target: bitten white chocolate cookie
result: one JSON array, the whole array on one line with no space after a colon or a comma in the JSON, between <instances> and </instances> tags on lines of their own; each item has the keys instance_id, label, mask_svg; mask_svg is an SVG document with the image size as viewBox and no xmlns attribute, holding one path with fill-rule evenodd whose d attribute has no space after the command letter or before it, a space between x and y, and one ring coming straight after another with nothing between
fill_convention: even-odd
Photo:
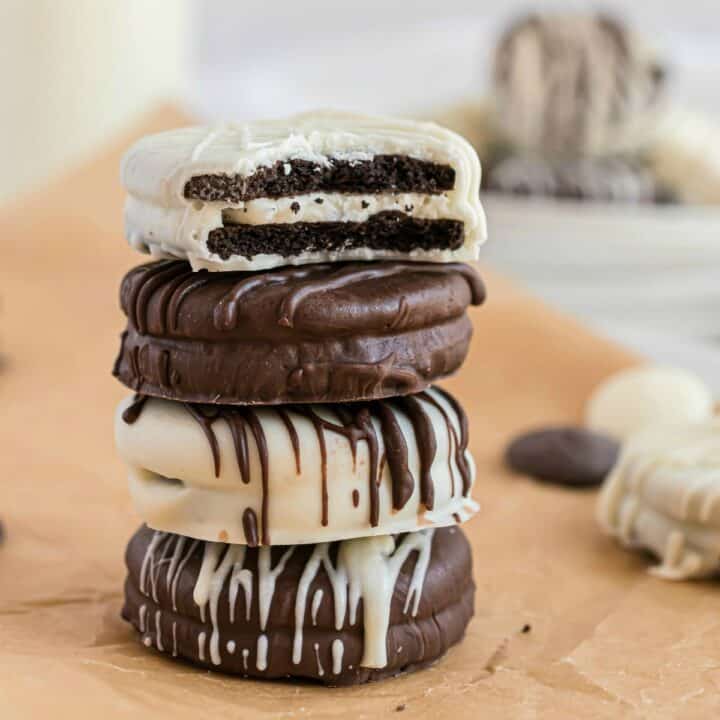
<instances>
[{"instance_id":1,"label":"bitten white chocolate cookie","mask_svg":"<svg viewBox=\"0 0 720 720\"><path fill-rule=\"evenodd\" d=\"M332 112L313 112L280 120L210 128L190 127L143 138L130 149L123 162L122 179L128 194L125 208L126 236L133 247L159 256L187 258L194 269L229 270L257 270L279 266L343 260L401 259L442 262L476 260L479 246L486 238L485 219L479 200L480 163L474 150L463 138L435 124Z\"/></svg>"},{"instance_id":2,"label":"bitten white chocolate cookie","mask_svg":"<svg viewBox=\"0 0 720 720\"><path fill-rule=\"evenodd\" d=\"M413 531L431 526L446 526L466 521L478 508L469 495L476 473L468 448L467 422L459 405L451 396L435 388L412 396L356 404L316 404L268 407L194 405L143 396L122 401L116 415L116 443L120 455L129 467L130 490L141 517L150 527L199 539L251 545L285 545L322 542Z\"/></svg>"},{"instance_id":3,"label":"bitten white chocolate cookie","mask_svg":"<svg viewBox=\"0 0 720 720\"><path fill-rule=\"evenodd\" d=\"M590 429L608 434L622 440L651 424L662 423L677 423L701 421L711 417L714 403L712 393L700 378L686 371L676 368L653 366L643 366L629 369L613 375L595 389L586 407L586 424Z\"/></svg>"},{"instance_id":4,"label":"bitten white chocolate cookie","mask_svg":"<svg viewBox=\"0 0 720 720\"><path fill-rule=\"evenodd\" d=\"M654 426L636 435L628 442L618 463L606 482L598 505L598 520L607 533L618 538L623 545L651 550L662 562L650 571L663 578L677 580L715 575L720 571L720 419L700 423L680 425L675 424Z\"/></svg>"}]
</instances>

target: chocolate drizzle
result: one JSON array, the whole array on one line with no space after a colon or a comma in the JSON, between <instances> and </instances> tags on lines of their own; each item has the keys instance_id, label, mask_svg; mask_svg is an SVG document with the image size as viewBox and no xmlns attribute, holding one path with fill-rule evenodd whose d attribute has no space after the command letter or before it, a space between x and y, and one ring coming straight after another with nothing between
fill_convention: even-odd
<instances>
[{"instance_id":1,"label":"chocolate drizzle","mask_svg":"<svg viewBox=\"0 0 720 720\"><path fill-rule=\"evenodd\" d=\"M223 297L214 310L214 323L217 330L229 330L237 327L242 303L251 293L279 284L289 286L286 293L279 304L277 314L277 325L293 329L297 312L304 301L311 296L344 288L365 281L383 279L411 271L436 274L446 274L457 273L465 279L471 292L472 303L479 306L484 300L485 290L478 274L468 265L461 263L436 264L432 263L353 263L342 265L335 269L329 264L317 265L307 268L290 268L274 272L244 277ZM408 315L407 304L403 305L404 298L401 297L398 314L402 318ZM318 270L327 272L316 278Z\"/></svg>"},{"instance_id":2,"label":"chocolate drizzle","mask_svg":"<svg viewBox=\"0 0 720 720\"><path fill-rule=\"evenodd\" d=\"M296 428L286 410L282 407L278 407L276 410L284 424L288 433L293 449L297 474L301 475L301 458L299 440Z\"/></svg>"},{"instance_id":3,"label":"chocolate drizzle","mask_svg":"<svg viewBox=\"0 0 720 720\"><path fill-rule=\"evenodd\" d=\"M213 311L213 324L218 331L230 331L238 326L243 303L253 294L280 285L287 289L278 305L276 316L277 326L291 328L295 326L297 312L305 300L314 295L343 289L356 284L409 273L426 273L442 275L459 274L465 279L471 292L472 303L479 306L486 296L483 284L475 269L463 263L444 263L357 262L342 264L319 264L297 268L291 267L272 272L232 273L238 280L217 303ZM182 302L189 294L212 281L208 271L192 272L188 264L180 261L163 260L142 266L133 271L134 276L129 288L126 306L129 321L140 334L148 334L148 306L155 292L161 287L158 303L159 334L177 329ZM398 309L398 324L409 313L405 299L401 297Z\"/></svg>"},{"instance_id":4,"label":"chocolate drizzle","mask_svg":"<svg viewBox=\"0 0 720 720\"><path fill-rule=\"evenodd\" d=\"M258 547L257 517L254 511L250 508L246 508L243 514L242 519L243 528L247 545L250 547Z\"/></svg>"},{"instance_id":5,"label":"chocolate drizzle","mask_svg":"<svg viewBox=\"0 0 720 720\"><path fill-rule=\"evenodd\" d=\"M420 496L422 504L430 511L434 506L434 490L431 472L432 465L436 454L437 446L434 430L430 419L419 401L414 396L408 396L397 400L411 421L417 440L417 445L420 457ZM422 398L427 398L428 393L421 393Z\"/></svg>"},{"instance_id":6,"label":"chocolate drizzle","mask_svg":"<svg viewBox=\"0 0 720 720\"><path fill-rule=\"evenodd\" d=\"M136 394L131 404L123 411L122 416L123 421L127 424L133 424L137 421L148 398L147 396L139 395Z\"/></svg>"},{"instance_id":7,"label":"chocolate drizzle","mask_svg":"<svg viewBox=\"0 0 720 720\"><path fill-rule=\"evenodd\" d=\"M454 459L462 479L462 495L468 497L472 480L471 470L465 455L468 441L467 418L459 405L451 395L436 388L456 415L460 430L459 434L445 406L429 392L390 400L328 405L289 405L284 407L264 408L263 412L277 414L287 431L294 452L296 469L299 475L301 467L301 451L299 439L292 415L300 415L311 422L316 434L321 457L321 525L329 525L328 457L325 432L343 436L348 442L355 463L358 443L362 441L367 444L369 465L368 482L370 527L378 527L380 506L380 488L385 462L388 467L391 485L393 510L401 510L407 503L415 490L415 479L409 467L409 452L407 442L396 413L400 412L408 418L415 434L420 466L418 479L420 502L427 510L433 510L435 501L432 468L437 452L437 441L432 421L424 404L430 405L440 412L447 427L449 464ZM246 484L251 481L250 460L247 431L252 433L260 462L262 489L260 528L261 543L269 546L269 470L270 454L264 430L256 409L251 406L217 406L181 403L189 414L201 427L210 447L216 478L221 474L221 457L219 445L213 424L221 419L230 429L241 480ZM133 424L139 416L148 397L136 395L132 403L123 413L123 421ZM256 514L248 507L243 516L243 526L247 541L258 535ZM381 456L378 426L383 442L384 452ZM353 503L356 507L360 497L353 493Z\"/></svg>"},{"instance_id":8,"label":"chocolate drizzle","mask_svg":"<svg viewBox=\"0 0 720 720\"><path fill-rule=\"evenodd\" d=\"M224 420L229 427L233 441L238 466L242 482L246 484L250 482L249 450L247 442L246 428L250 429L258 452L261 470L262 494L261 521L262 542L265 546L270 544L268 528L268 504L269 498L268 487L269 455L265 433L254 409L248 406L215 406L184 403L182 404L201 427L208 441L212 453L215 477L219 477L221 471L219 444L212 424L218 420Z\"/></svg>"},{"instance_id":9,"label":"chocolate drizzle","mask_svg":"<svg viewBox=\"0 0 720 720\"><path fill-rule=\"evenodd\" d=\"M462 492L465 497L469 494L472 480L472 473L465 453L467 449L469 441L469 425L467 416L463 409L454 397L450 393L439 387L433 388L440 394L453 410L459 422L460 428L460 434L459 441L455 434L456 462L461 474L462 484ZM445 414L446 420L454 435L455 429Z\"/></svg>"}]
</instances>

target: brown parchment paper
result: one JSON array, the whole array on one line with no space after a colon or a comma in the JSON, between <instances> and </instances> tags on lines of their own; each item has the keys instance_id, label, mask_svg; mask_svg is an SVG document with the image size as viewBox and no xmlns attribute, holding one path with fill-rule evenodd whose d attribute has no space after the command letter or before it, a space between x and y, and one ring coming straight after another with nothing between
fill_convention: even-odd
<instances>
[{"instance_id":1,"label":"brown parchment paper","mask_svg":"<svg viewBox=\"0 0 720 720\"><path fill-rule=\"evenodd\" d=\"M112 411L125 390L109 376L123 322L117 304L118 283L125 270L143 259L126 248L121 231L122 192L118 180L119 152L137 135L185 122L175 110L160 109L103 156L0 214L0 350L6 359L0 375L0 514L8 535L0 550L0 718L292 718L711 718L720 710L720 594L711 583L669 584L646 575L647 559L621 550L598 532L593 515L595 494L544 486L504 473L498 457L509 435L530 424L577 419L588 392L602 377L634 361L626 352L599 339L487 272L490 302L474 314L476 331L470 356L460 374L447 384L464 402L471 420L471 446L479 467L476 491L483 512L466 527L473 543L477 586L476 616L465 642L425 672L359 688L336 690L306 685L245 681L202 672L146 651L120 617L124 545L139 522L131 509L123 469L113 450Z\"/></svg>"}]
</instances>

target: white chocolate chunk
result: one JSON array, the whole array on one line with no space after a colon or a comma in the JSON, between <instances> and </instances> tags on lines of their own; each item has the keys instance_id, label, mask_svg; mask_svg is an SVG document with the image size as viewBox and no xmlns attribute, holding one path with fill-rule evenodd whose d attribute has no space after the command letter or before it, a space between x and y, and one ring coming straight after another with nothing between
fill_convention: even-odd
<instances>
[{"instance_id":1,"label":"white chocolate chunk","mask_svg":"<svg viewBox=\"0 0 720 720\"><path fill-rule=\"evenodd\" d=\"M701 421L711 417L713 410L713 398L711 392L701 379L690 373L680 369L652 366L642 366L616 373L595 389L587 405L585 419L588 428L610 435L622 440L652 423L677 423Z\"/></svg>"}]
</instances>

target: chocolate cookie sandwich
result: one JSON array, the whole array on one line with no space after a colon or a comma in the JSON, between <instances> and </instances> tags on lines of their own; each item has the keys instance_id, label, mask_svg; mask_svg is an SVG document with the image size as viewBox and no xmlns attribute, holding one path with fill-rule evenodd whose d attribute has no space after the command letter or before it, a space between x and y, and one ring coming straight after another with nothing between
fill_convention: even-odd
<instances>
[{"instance_id":1,"label":"chocolate cookie sandwich","mask_svg":"<svg viewBox=\"0 0 720 720\"><path fill-rule=\"evenodd\" d=\"M426 666L441 657L449 647L461 640L473 612L474 587L470 546L459 528L430 529L398 536L387 535L328 543L254 548L201 541L142 527L131 540L126 555L128 570L123 617L134 626L146 646L212 670L258 678L304 678L334 685L350 685L376 680Z\"/></svg>"},{"instance_id":2,"label":"chocolate cookie sandwich","mask_svg":"<svg viewBox=\"0 0 720 720\"><path fill-rule=\"evenodd\" d=\"M127 238L133 247L156 255L188 259L194 269L249 270L340 260L406 259L442 262L476 260L478 247L485 240L485 221L477 194L481 168L474 150L463 138L434 124L331 112L314 112L272 122L175 130L144 138L131 148L123 161L122 178L128 194L125 210Z\"/></svg>"},{"instance_id":3,"label":"chocolate cookie sandwich","mask_svg":"<svg viewBox=\"0 0 720 720\"><path fill-rule=\"evenodd\" d=\"M478 159L464 140L434 125L317 112L278 122L215 129L189 128L144 139L131 148L123 166L129 239L138 249L172 257L131 269L122 282L120 301L128 322L113 373L136 393L119 404L115 419L116 445L128 468L131 495L145 524L128 544L124 616L133 626L146 646L210 669L256 678L303 678L341 686L385 678L433 663L461 639L473 613L474 583L469 545L458 526L479 510L471 495L475 478L467 420L458 400L431 383L456 371L467 354L471 333L467 307L483 303L484 287L473 269L456 261L474 257L484 234Z\"/></svg>"},{"instance_id":4,"label":"chocolate cookie sandwich","mask_svg":"<svg viewBox=\"0 0 720 720\"><path fill-rule=\"evenodd\" d=\"M458 369L467 354L472 328L466 309L484 300L484 288L476 272L469 265L401 262L320 264L261 272L193 272L185 261L161 261L132 269L122 281L120 298L128 323L114 373L124 384L138 392L190 402L237 404L304 402L341 402L415 393Z\"/></svg>"}]
</instances>

